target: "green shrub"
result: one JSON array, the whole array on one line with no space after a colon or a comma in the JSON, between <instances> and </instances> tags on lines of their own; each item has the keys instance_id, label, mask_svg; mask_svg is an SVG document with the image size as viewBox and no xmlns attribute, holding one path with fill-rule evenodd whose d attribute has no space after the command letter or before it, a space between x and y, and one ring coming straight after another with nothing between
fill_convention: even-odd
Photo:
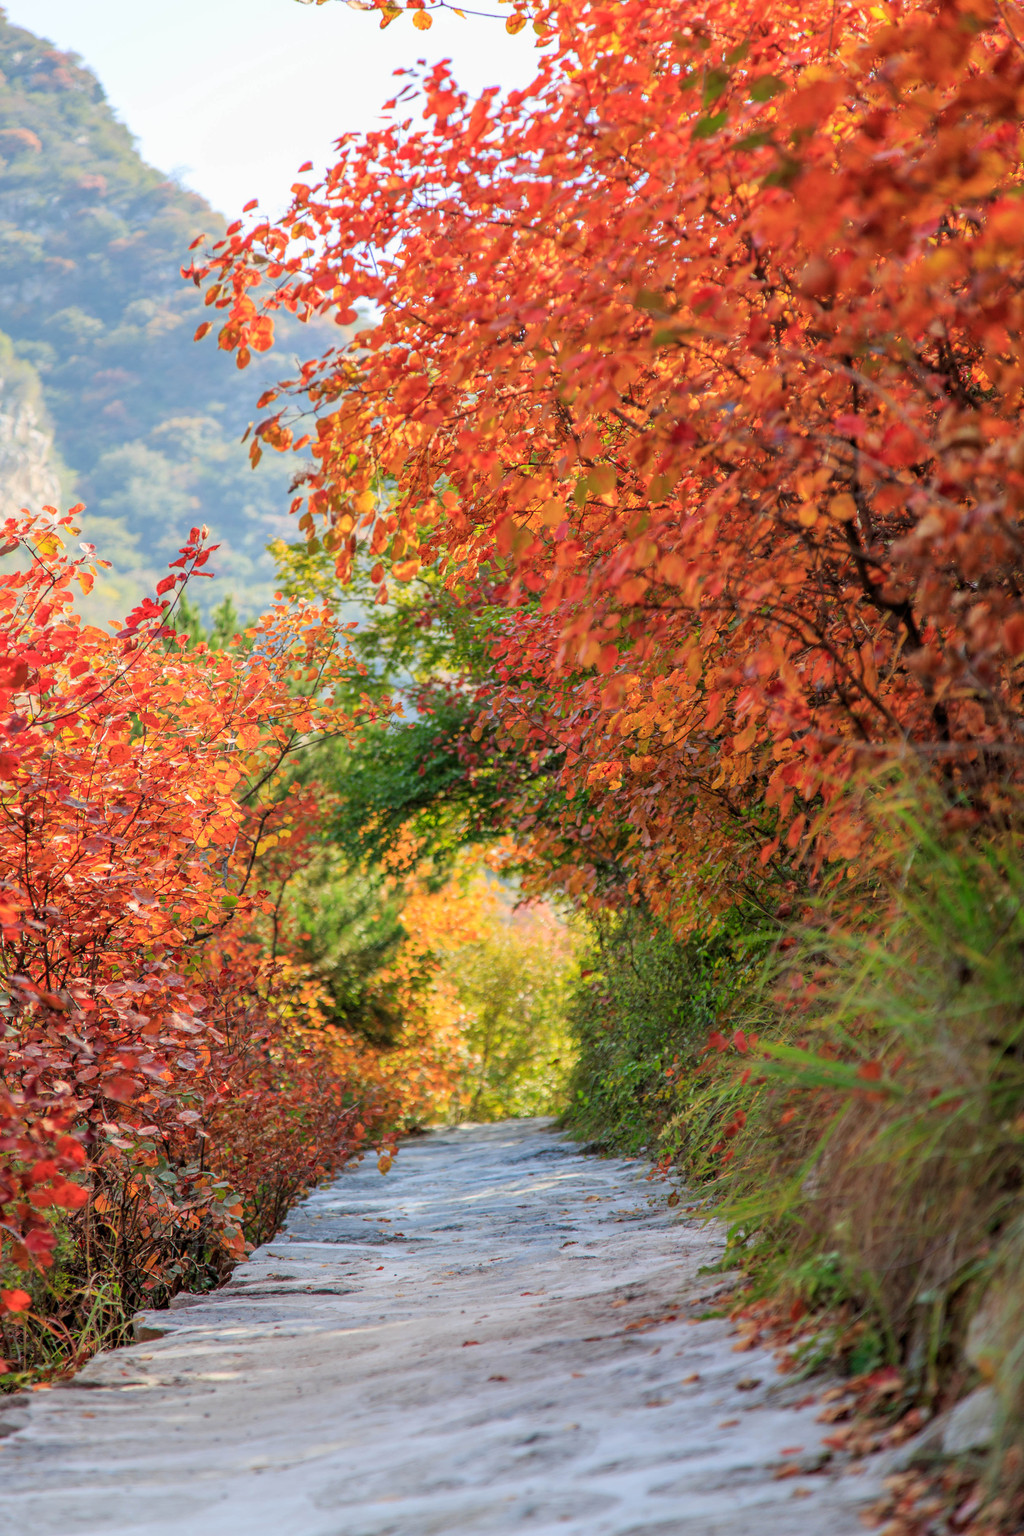
<instances>
[{"instance_id":1,"label":"green shrub","mask_svg":"<svg viewBox=\"0 0 1024 1536\"><path fill-rule=\"evenodd\" d=\"M579 1052L570 1082L566 1126L610 1149L633 1152L659 1141L672 1117L679 1128L680 1083L688 1084L706 1040L741 988L756 975L755 958L762 943L752 928L745 929L741 913L734 914L713 934L676 938L662 922L636 906L619 913L598 913L587 921L581 948L581 970L569 1000L569 1024ZM662 1151L679 1151L678 1146L663 1140Z\"/></svg>"},{"instance_id":2,"label":"green shrub","mask_svg":"<svg viewBox=\"0 0 1024 1536\"><path fill-rule=\"evenodd\" d=\"M575 1051L565 1023L566 999L574 969L568 944L558 944L558 934L536 932L537 923L513 921L496 927L488 936L459 951L450 967L465 1014L464 1035L474 1059L469 1075L466 1114L473 1120L556 1114L564 1108L567 1080Z\"/></svg>"}]
</instances>

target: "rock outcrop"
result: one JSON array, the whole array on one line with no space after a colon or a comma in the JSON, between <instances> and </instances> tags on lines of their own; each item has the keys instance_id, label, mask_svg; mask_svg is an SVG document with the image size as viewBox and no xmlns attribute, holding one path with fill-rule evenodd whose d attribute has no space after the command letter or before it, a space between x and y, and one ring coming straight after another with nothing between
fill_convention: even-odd
<instances>
[{"instance_id":1,"label":"rock outcrop","mask_svg":"<svg viewBox=\"0 0 1024 1536\"><path fill-rule=\"evenodd\" d=\"M45 505L58 505L61 500L61 484L57 468L52 433L49 429L37 375L30 365L16 357L8 338L0 336L0 518L11 516L23 507L35 512Z\"/></svg>"}]
</instances>

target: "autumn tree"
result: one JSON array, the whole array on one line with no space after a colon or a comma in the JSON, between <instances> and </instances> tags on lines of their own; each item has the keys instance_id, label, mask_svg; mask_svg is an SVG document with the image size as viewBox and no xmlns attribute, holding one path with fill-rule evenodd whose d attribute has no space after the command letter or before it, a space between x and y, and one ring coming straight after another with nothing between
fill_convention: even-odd
<instances>
[{"instance_id":1,"label":"autumn tree","mask_svg":"<svg viewBox=\"0 0 1024 1536\"><path fill-rule=\"evenodd\" d=\"M614 848L618 882L667 906L721 900L763 864L805 847L820 807L815 857L855 856L861 832L842 792L859 764L896 749L940 766L966 815L982 815L1020 752L1021 569L1019 97L1024 61L1010 11L982 0L891 7L714 5L697 19L685 7L566 2L537 11L538 76L525 91L468 100L443 64L404 83L385 129L340 143L340 157L321 183L296 182L289 212L274 224L253 214L193 270L239 362L268 343L275 310L364 322L357 342L306 364L255 431L264 446L294 447L289 410L308 411L315 467L302 488L300 526L332 549L343 581L359 548L370 551L381 592L434 564L468 592L485 583L507 612L480 732L535 759L558 752L565 810L528 832L539 875L582 897L600 894L603 849Z\"/></svg>"}]
</instances>

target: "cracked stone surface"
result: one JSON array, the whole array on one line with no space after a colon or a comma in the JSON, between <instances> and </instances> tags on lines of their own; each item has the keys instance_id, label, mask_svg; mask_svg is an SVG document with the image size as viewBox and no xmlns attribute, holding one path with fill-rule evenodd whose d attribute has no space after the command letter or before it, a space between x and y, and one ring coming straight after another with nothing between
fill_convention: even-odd
<instances>
[{"instance_id":1,"label":"cracked stone surface","mask_svg":"<svg viewBox=\"0 0 1024 1536\"><path fill-rule=\"evenodd\" d=\"M812 1389L779 1374L768 1350L736 1352L729 1322L705 1315L728 1290L727 1278L698 1273L721 1258L723 1238L716 1228L667 1208L665 1186L647 1182L644 1163L585 1156L541 1120L441 1131L406 1142L386 1179L371 1161L311 1195L276 1239L255 1252L220 1292L137 1318L138 1345L97 1357L67 1386L19 1399L0 1447L0 1536L548 1536L863 1536L858 1511L879 1493L880 1467L809 1471L826 1459ZM795 1460L808 1474L779 1480L777 1471Z\"/></svg>"}]
</instances>

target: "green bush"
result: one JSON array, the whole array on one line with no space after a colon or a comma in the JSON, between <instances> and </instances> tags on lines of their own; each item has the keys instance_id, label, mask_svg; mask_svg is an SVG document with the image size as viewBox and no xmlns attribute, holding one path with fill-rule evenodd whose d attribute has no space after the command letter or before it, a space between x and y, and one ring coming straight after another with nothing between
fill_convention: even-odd
<instances>
[{"instance_id":1,"label":"green bush","mask_svg":"<svg viewBox=\"0 0 1024 1536\"><path fill-rule=\"evenodd\" d=\"M713 933L676 938L664 924L640 907L595 915L587 921L581 948L581 971L568 1002L569 1025L579 1053L570 1081L566 1125L576 1133L611 1149L633 1152L657 1142L674 1116L678 1126L680 1082L688 1083L707 1039L742 987L755 976L756 957L763 942L736 912Z\"/></svg>"},{"instance_id":2,"label":"green bush","mask_svg":"<svg viewBox=\"0 0 1024 1536\"><path fill-rule=\"evenodd\" d=\"M566 1001L574 970L568 944L558 944L556 934L535 932L536 924L514 921L496 925L490 934L456 954L451 969L465 1014L465 1039L474 1059L469 1074L467 1116L477 1121L510 1117L557 1114L565 1107L566 1085L575 1052L565 1021Z\"/></svg>"}]
</instances>

